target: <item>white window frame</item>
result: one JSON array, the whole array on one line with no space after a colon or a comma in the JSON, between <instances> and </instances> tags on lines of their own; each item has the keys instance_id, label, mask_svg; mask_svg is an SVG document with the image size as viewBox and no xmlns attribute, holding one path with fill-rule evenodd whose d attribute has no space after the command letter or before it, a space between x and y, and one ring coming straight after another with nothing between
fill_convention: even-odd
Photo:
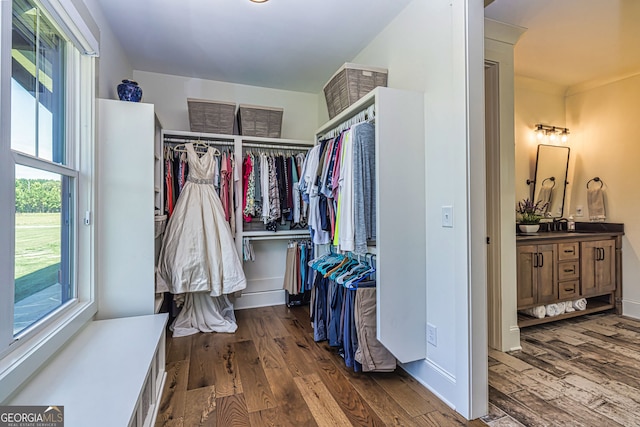
<instances>
[{"instance_id":1,"label":"white window frame","mask_svg":"<svg viewBox=\"0 0 640 427\"><path fill-rule=\"evenodd\" d=\"M97 311L97 304L95 300L95 231L91 216L95 209L95 162L94 158L95 140L95 61L92 56L97 55L97 41L85 32L87 27L69 0L32 0L48 12L51 19L78 50L70 49L67 56L66 119L66 142L68 147L74 147L69 153L73 169L48 163L46 169L75 177L74 222L74 280L76 291L75 297L55 312L47 316L25 332L13 337L13 297L9 298L0 295L0 402L6 401L35 372L76 333L91 320ZM15 210L13 201L15 197L15 164L42 167L44 161L11 150L11 62L12 0L0 0L0 242L7 242L0 244L0 292L12 291L14 273Z\"/></svg>"}]
</instances>

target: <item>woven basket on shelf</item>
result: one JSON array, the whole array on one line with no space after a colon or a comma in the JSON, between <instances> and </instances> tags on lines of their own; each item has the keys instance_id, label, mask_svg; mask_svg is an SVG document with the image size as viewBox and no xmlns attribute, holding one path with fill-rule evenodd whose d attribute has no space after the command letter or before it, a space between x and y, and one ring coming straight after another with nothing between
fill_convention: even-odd
<instances>
[{"instance_id":1,"label":"woven basket on shelf","mask_svg":"<svg viewBox=\"0 0 640 427\"><path fill-rule=\"evenodd\" d=\"M281 138L282 119L284 110L281 108L239 104L238 112L238 122L240 134L244 136L249 136L275 138Z\"/></svg>"},{"instance_id":2,"label":"woven basket on shelf","mask_svg":"<svg viewBox=\"0 0 640 427\"><path fill-rule=\"evenodd\" d=\"M331 78L328 83L324 86L324 92L330 119L334 117L371 91L376 87L380 86L387 87L387 82L388 70L379 68L349 63L345 63Z\"/></svg>"},{"instance_id":3,"label":"woven basket on shelf","mask_svg":"<svg viewBox=\"0 0 640 427\"><path fill-rule=\"evenodd\" d=\"M190 128L192 132L224 134L233 134L235 117L236 103L187 98L188 105Z\"/></svg>"}]
</instances>

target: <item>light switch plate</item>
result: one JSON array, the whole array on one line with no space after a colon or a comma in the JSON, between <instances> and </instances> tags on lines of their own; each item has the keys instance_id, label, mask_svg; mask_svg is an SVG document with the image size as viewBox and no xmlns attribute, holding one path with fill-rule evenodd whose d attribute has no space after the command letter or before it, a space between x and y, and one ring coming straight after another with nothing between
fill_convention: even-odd
<instances>
[{"instance_id":1,"label":"light switch plate","mask_svg":"<svg viewBox=\"0 0 640 427\"><path fill-rule=\"evenodd\" d=\"M442 227L453 228L453 207L451 206L442 206Z\"/></svg>"}]
</instances>

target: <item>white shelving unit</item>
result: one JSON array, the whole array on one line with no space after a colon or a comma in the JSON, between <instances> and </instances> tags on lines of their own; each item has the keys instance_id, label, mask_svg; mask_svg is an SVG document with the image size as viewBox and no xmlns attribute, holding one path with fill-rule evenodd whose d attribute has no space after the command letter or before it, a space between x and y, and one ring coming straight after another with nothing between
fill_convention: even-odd
<instances>
[{"instance_id":1,"label":"white shelving unit","mask_svg":"<svg viewBox=\"0 0 640 427\"><path fill-rule=\"evenodd\" d=\"M112 427L116 426L149 427L154 425L165 380L165 331L168 314L163 314L96 321L92 321L75 337L33 378L24 387L8 404L13 405L62 405L65 410L65 425L74 426Z\"/></svg>"},{"instance_id":2,"label":"white shelving unit","mask_svg":"<svg viewBox=\"0 0 640 427\"><path fill-rule=\"evenodd\" d=\"M256 262L248 261L244 263L244 268L247 279L247 287L235 302L235 308L238 309L281 304L285 304L285 295L282 285L284 274L287 239L293 236L310 235L307 229L285 230L274 232L263 230L243 230L244 224L241 209L236 209L235 215L236 225L235 242L237 251L242 260L242 249L243 239L248 237L252 239L256 253ZM173 142L203 141L218 142L232 145L235 154L238 176L242 176L242 163L244 156L244 150L249 148L258 150L262 147L273 147L300 148L303 152L313 147L313 141L273 138L252 137L237 135L202 133L184 131L162 130L162 141ZM235 183L234 193L243 195L242 178Z\"/></svg>"},{"instance_id":3,"label":"white shelving unit","mask_svg":"<svg viewBox=\"0 0 640 427\"><path fill-rule=\"evenodd\" d=\"M158 148L155 137L157 130L153 105L115 100L99 99L97 111L98 117L98 144L96 157L98 164L97 194L98 200L95 218L97 229L97 281L98 319L154 314L155 310L154 251L154 205L158 199Z\"/></svg>"},{"instance_id":4,"label":"white shelving unit","mask_svg":"<svg viewBox=\"0 0 640 427\"><path fill-rule=\"evenodd\" d=\"M376 234L377 328L378 340L402 363L426 358L426 220L424 110L424 94L387 88L378 87L317 130L316 137L321 136L371 106L375 104L376 194Z\"/></svg>"}]
</instances>

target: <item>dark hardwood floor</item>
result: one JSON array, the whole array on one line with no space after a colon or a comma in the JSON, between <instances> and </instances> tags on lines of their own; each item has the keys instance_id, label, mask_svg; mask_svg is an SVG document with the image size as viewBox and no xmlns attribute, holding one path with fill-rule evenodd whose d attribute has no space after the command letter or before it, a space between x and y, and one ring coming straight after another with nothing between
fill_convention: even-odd
<instances>
[{"instance_id":1,"label":"dark hardwood floor","mask_svg":"<svg viewBox=\"0 0 640 427\"><path fill-rule=\"evenodd\" d=\"M160 405L156 426L220 426L329 426L485 426L482 421L467 421L439 400L425 388L399 368L393 373L354 373L344 365L343 359L325 343L314 343L307 307L290 308L279 306L237 311L238 329L235 334L200 334L167 340L167 378Z\"/></svg>"},{"instance_id":2,"label":"dark hardwood floor","mask_svg":"<svg viewBox=\"0 0 640 427\"><path fill-rule=\"evenodd\" d=\"M640 426L640 322L635 320L611 314L598 314L521 329L521 351L506 353L489 351L489 380L490 414L483 418L490 426L586 426L591 427Z\"/></svg>"}]
</instances>

